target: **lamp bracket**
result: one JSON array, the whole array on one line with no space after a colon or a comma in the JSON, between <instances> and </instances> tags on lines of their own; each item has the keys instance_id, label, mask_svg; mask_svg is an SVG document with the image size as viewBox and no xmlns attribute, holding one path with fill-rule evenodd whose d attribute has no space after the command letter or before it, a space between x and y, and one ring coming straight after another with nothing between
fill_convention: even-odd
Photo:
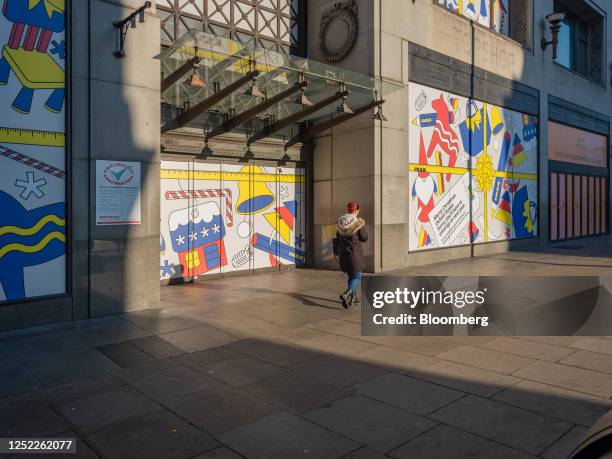
<instances>
[{"instance_id":1,"label":"lamp bracket","mask_svg":"<svg viewBox=\"0 0 612 459\"><path fill-rule=\"evenodd\" d=\"M152 2L147 0L143 5L121 21L114 21L113 26L118 29L118 49L113 52L113 55L118 58L125 58L126 56L124 48L126 36L129 28L136 28L136 18L138 15L140 24L145 22L145 10L151 8Z\"/></svg>"}]
</instances>

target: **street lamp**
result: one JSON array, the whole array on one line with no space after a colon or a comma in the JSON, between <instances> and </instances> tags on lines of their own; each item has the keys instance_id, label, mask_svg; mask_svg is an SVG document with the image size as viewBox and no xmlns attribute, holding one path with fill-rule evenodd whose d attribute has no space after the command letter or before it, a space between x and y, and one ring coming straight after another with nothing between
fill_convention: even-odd
<instances>
[{"instance_id":1,"label":"street lamp","mask_svg":"<svg viewBox=\"0 0 612 459\"><path fill-rule=\"evenodd\" d=\"M561 28L561 24L565 18L565 13L552 13L545 17L550 25L550 27L552 38L549 42L546 38L542 38L541 42L541 46L544 51L550 43L553 45L553 59L557 59L557 53L558 35Z\"/></svg>"}]
</instances>

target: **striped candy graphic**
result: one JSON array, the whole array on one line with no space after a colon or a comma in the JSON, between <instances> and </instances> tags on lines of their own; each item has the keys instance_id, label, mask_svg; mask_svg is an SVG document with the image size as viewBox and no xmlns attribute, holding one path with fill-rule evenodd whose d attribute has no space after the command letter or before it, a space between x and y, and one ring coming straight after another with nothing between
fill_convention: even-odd
<instances>
[{"instance_id":1,"label":"striped candy graphic","mask_svg":"<svg viewBox=\"0 0 612 459\"><path fill-rule=\"evenodd\" d=\"M65 171L62 170L50 165L43 162L17 152L0 145L0 155L21 163L25 164L38 170L59 178L61 179L65 179Z\"/></svg>"},{"instance_id":2,"label":"striped candy graphic","mask_svg":"<svg viewBox=\"0 0 612 459\"><path fill-rule=\"evenodd\" d=\"M233 225L233 206L232 193L231 189L227 188L225 189L206 189L183 191L184 190L176 191L167 191L165 194L165 200L172 200L187 199L191 198L195 199L200 198L214 198L225 197L225 203L227 226L230 227Z\"/></svg>"}]
</instances>

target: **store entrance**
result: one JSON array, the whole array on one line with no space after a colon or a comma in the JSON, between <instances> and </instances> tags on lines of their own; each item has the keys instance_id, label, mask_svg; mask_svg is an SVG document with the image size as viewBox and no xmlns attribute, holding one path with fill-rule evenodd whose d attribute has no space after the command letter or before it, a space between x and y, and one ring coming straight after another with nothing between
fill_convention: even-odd
<instances>
[{"instance_id":1,"label":"store entrance","mask_svg":"<svg viewBox=\"0 0 612 459\"><path fill-rule=\"evenodd\" d=\"M608 181L606 176L587 175L559 172L550 172L550 241L560 241L588 236L593 236L607 233Z\"/></svg>"}]
</instances>

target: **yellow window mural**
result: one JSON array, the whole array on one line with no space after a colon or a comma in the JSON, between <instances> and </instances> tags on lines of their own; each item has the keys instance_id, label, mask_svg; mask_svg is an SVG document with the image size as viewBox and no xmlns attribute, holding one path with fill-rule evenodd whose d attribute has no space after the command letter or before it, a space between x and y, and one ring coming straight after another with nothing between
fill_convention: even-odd
<instances>
[{"instance_id":1,"label":"yellow window mural","mask_svg":"<svg viewBox=\"0 0 612 459\"><path fill-rule=\"evenodd\" d=\"M538 125L536 117L417 84L411 83L409 87L409 145L410 227L409 250L421 250L537 236L537 165Z\"/></svg>"}]
</instances>

